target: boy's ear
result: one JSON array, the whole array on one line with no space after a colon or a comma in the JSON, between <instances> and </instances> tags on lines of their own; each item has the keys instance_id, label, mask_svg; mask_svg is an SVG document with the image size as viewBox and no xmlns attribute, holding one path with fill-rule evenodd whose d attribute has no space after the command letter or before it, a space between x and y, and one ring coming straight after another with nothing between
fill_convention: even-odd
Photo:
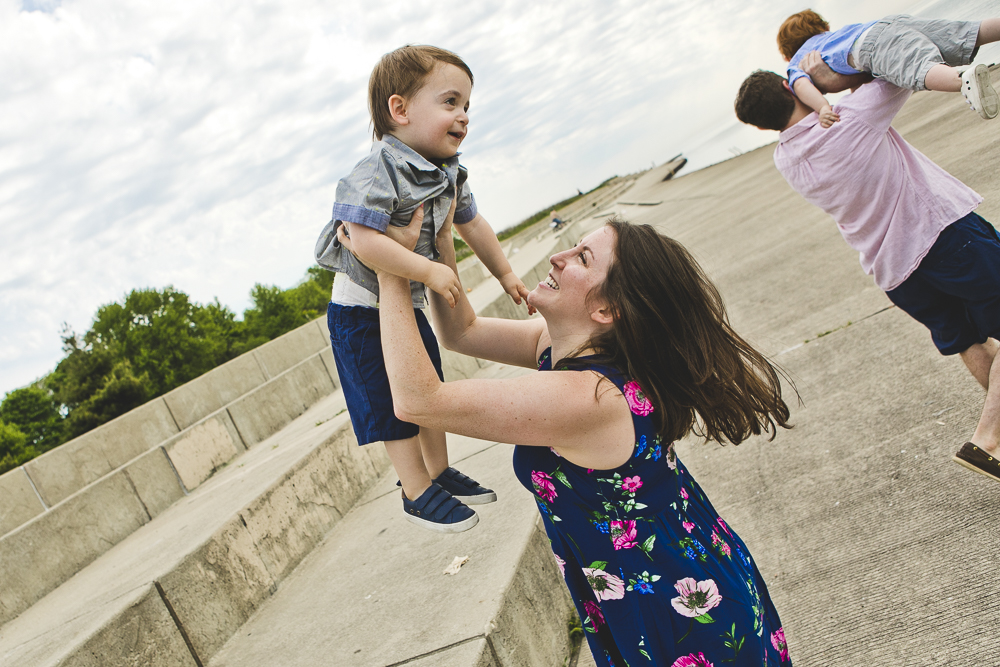
<instances>
[{"instance_id":1,"label":"boy's ear","mask_svg":"<svg viewBox=\"0 0 1000 667\"><path fill-rule=\"evenodd\" d=\"M401 126L408 124L407 107L407 100L398 94L393 94L388 100L388 106L391 117L396 125Z\"/></svg>"},{"instance_id":2,"label":"boy's ear","mask_svg":"<svg viewBox=\"0 0 1000 667\"><path fill-rule=\"evenodd\" d=\"M793 94L794 96L794 93L791 88L787 79L786 79L782 81L782 85L788 92Z\"/></svg>"}]
</instances>

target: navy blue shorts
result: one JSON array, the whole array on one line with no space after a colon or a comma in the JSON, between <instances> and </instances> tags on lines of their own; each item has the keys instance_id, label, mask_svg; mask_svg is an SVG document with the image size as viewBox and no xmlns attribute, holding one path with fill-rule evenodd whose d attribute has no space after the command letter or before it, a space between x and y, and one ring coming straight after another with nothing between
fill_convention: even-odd
<instances>
[{"instance_id":1,"label":"navy blue shorts","mask_svg":"<svg viewBox=\"0 0 1000 667\"><path fill-rule=\"evenodd\" d=\"M1000 338L1000 237L992 225L975 213L971 213L944 229L916 270L898 287L886 293L893 303L930 329L933 341L943 355L957 354L989 338Z\"/></svg>"},{"instance_id":2,"label":"navy blue shorts","mask_svg":"<svg viewBox=\"0 0 1000 667\"><path fill-rule=\"evenodd\" d=\"M328 303L328 324L333 352L347 406L359 445L380 441L392 441L410 438L419 434L419 426L399 420L394 414L392 398L381 347L379 309L360 306L346 306ZM443 380L440 354L435 336L424 314L419 310L414 311L423 343L439 377Z\"/></svg>"}]
</instances>

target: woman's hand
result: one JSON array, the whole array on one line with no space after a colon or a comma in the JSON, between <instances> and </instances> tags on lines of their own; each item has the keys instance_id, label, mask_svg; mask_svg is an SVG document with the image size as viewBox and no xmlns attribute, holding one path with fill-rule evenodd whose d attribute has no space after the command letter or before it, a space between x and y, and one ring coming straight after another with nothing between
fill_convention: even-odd
<instances>
[{"instance_id":1,"label":"woman's hand","mask_svg":"<svg viewBox=\"0 0 1000 667\"><path fill-rule=\"evenodd\" d=\"M408 225L404 227L398 227L390 224L384 233L388 237L401 245L408 250L413 251L418 240L424 215L423 203L414 212ZM364 257L358 255L348 235L347 224L345 223L338 228L338 241L353 254L363 261Z\"/></svg>"},{"instance_id":2,"label":"woman's hand","mask_svg":"<svg viewBox=\"0 0 1000 667\"><path fill-rule=\"evenodd\" d=\"M435 242L442 263L453 266L456 264L455 257L454 242L452 233L453 227L453 221L457 205L457 199L453 199L451 206L443 224L436 236Z\"/></svg>"}]
</instances>

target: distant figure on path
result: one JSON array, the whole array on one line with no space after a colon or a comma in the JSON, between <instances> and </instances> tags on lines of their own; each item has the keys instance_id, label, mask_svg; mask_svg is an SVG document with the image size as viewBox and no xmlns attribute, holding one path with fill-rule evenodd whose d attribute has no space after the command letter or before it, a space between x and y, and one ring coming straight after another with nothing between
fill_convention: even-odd
<instances>
[{"instance_id":1,"label":"distant figure on path","mask_svg":"<svg viewBox=\"0 0 1000 667\"><path fill-rule=\"evenodd\" d=\"M852 24L831 32L828 23L813 10L804 10L787 18L779 29L777 40L780 52L789 63L787 74L789 84L797 97L818 113L821 127L830 127L839 117L799 63L807 53L818 51L827 65L835 72L846 75L869 73L878 78L906 89L963 93L972 108L984 119L993 119L1000 111L1000 98L992 85L987 67L982 64L970 66L980 46L1000 40L1000 18L981 21L955 21L916 18L908 15L894 15L864 24Z\"/></svg>"},{"instance_id":2,"label":"distant figure on path","mask_svg":"<svg viewBox=\"0 0 1000 667\"><path fill-rule=\"evenodd\" d=\"M556 211L552 210L550 213L550 226L553 230L557 231L565 225L565 221L558 217Z\"/></svg>"},{"instance_id":3,"label":"distant figure on path","mask_svg":"<svg viewBox=\"0 0 1000 667\"><path fill-rule=\"evenodd\" d=\"M825 93L854 89L836 105L841 121L829 130L821 129L816 113L792 94L787 80L772 72L756 71L743 82L735 103L737 116L743 123L781 132L774 156L776 167L796 192L834 217L845 240L860 253L861 264L894 304L930 329L934 344L943 355L959 354L974 377L987 391L985 405L975 433L953 458L959 464L1000 481L1000 382L1000 358L997 354L1000 331L1000 237L994 227L974 212L983 198L911 146L889 125L912 92L880 80L862 85L866 75L843 76L830 69L814 51L801 64Z\"/></svg>"},{"instance_id":4,"label":"distant figure on path","mask_svg":"<svg viewBox=\"0 0 1000 667\"><path fill-rule=\"evenodd\" d=\"M647 226L634 226L616 219L585 237L576 247L553 255L549 274L527 297L543 318L512 320L477 317L462 291L454 310L438 295L431 295L435 326L445 346L465 354L543 371L511 379L473 379L442 383L421 343L405 279L379 272L382 347L398 417L426 427L514 445L513 464L519 482L533 494L556 557L599 665L677 667L791 665L784 631L765 584L744 543L722 519L676 455L672 443L695 428L710 439L737 442L787 424L788 414L776 370L730 327L721 296L684 247ZM454 252L440 242L442 261L454 268Z\"/></svg>"}]
</instances>

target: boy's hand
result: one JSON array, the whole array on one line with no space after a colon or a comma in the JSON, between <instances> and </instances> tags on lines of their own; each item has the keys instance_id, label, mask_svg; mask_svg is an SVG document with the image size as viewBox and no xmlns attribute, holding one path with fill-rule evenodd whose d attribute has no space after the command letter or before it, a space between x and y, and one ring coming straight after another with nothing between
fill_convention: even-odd
<instances>
[{"instance_id":1,"label":"boy's hand","mask_svg":"<svg viewBox=\"0 0 1000 667\"><path fill-rule=\"evenodd\" d=\"M522 282L513 271L512 271L498 278L505 292L510 295L514 302L519 305L522 303L522 299L526 300L529 292ZM529 306L529 310L532 310Z\"/></svg>"},{"instance_id":2,"label":"boy's hand","mask_svg":"<svg viewBox=\"0 0 1000 667\"><path fill-rule=\"evenodd\" d=\"M450 307L454 308L461 294L461 285L457 275L451 268L443 264L435 262L429 262L430 266L428 277L423 283L433 291L443 296L447 301Z\"/></svg>"},{"instance_id":3,"label":"boy's hand","mask_svg":"<svg viewBox=\"0 0 1000 667\"><path fill-rule=\"evenodd\" d=\"M832 126L832 124L839 121L840 119L839 115L834 111L830 105L825 105L820 109L819 114L820 125L824 128L828 128Z\"/></svg>"}]
</instances>

